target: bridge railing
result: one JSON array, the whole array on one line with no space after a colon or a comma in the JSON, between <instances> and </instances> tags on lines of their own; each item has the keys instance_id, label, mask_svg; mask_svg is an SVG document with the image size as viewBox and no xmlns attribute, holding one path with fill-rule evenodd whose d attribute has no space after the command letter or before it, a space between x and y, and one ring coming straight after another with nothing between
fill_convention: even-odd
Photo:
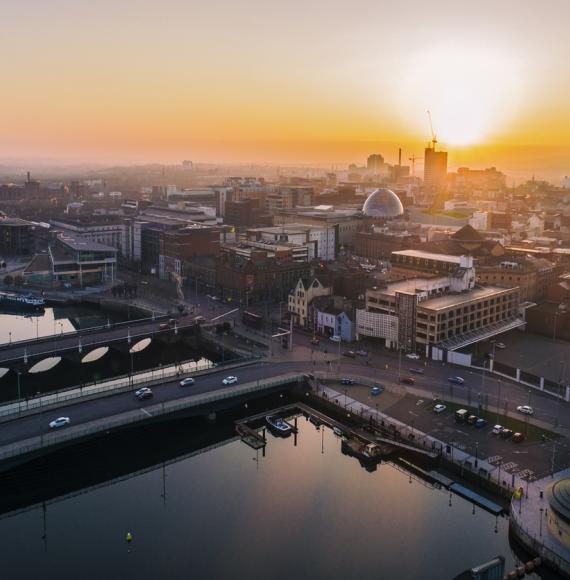
<instances>
[{"instance_id":1,"label":"bridge railing","mask_svg":"<svg viewBox=\"0 0 570 580\"><path fill-rule=\"evenodd\" d=\"M193 407L210 404L218 401L254 393L303 380L304 374L290 373L278 377L247 383L239 387L230 387L207 393L192 395L179 399L145 407L145 414L139 409L92 421L86 424L68 428L64 431L42 434L18 443L9 444L0 449L0 461L46 448L62 444L77 439L88 437L102 431L111 430L174 413Z\"/></svg>"},{"instance_id":2,"label":"bridge railing","mask_svg":"<svg viewBox=\"0 0 570 580\"><path fill-rule=\"evenodd\" d=\"M23 339L0 344L0 350L4 350L15 347L24 346L28 344L35 344L43 342L48 342L63 338L67 338L77 336L77 337L117 328L127 328L131 325L137 325L149 322L168 319L173 317L163 314L158 314L152 317L143 318L119 322L109 323L103 325L74 330L70 331L51 334L28 339Z\"/></svg>"}]
</instances>

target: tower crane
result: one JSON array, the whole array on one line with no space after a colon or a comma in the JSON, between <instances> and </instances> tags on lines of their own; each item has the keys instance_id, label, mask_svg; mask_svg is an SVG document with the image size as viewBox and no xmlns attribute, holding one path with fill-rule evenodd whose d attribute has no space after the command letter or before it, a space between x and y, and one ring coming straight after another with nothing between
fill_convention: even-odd
<instances>
[{"instance_id":1,"label":"tower crane","mask_svg":"<svg viewBox=\"0 0 570 580\"><path fill-rule=\"evenodd\" d=\"M437 144L437 140L436 135L434 131L432 120L431 112L427 109L427 113L429 121L431 133L431 144L433 149L435 150L435 145Z\"/></svg>"}]
</instances>

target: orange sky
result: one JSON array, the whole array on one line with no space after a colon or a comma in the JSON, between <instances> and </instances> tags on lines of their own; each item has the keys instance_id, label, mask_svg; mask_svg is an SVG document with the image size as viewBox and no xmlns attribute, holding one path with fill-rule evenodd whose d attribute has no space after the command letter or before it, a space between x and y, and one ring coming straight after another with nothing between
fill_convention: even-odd
<instances>
[{"instance_id":1,"label":"orange sky","mask_svg":"<svg viewBox=\"0 0 570 580\"><path fill-rule=\"evenodd\" d=\"M148 0L98 0L2 1L3 33L0 37L0 61L2 73L0 119L0 160L58 158L82 161L147 161L176 162L184 158L205 162L339 163L362 162L362 157L377 147L394 161L398 144L419 156L430 135L426 110L431 109L438 140L451 152L451 163L493 165L517 171L543 171L554 177L570 173L570 77L568 71L570 4L567 0L546 0L539 9L529 3L511 0L467 2L409 0L401 4L379 0L361 0L349 4L320 0L280 3L256 0L164 0L159 3Z\"/></svg>"}]
</instances>

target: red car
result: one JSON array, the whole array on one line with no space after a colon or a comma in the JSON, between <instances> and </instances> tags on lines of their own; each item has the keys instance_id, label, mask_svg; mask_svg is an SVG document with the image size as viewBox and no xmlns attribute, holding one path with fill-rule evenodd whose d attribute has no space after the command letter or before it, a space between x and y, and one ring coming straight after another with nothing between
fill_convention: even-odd
<instances>
[{"instance_id":1,"label":"red car","mask_svg":"<svg viewBox=\"0 0 570 580\"><path fill-rule=\"evenodd\" d=\"M401 382L404 383L412 385L416 384L415 383L415 378L411 376L407 376L409 377L405 377L401 378Z\"/></svg>"}]
</instances>

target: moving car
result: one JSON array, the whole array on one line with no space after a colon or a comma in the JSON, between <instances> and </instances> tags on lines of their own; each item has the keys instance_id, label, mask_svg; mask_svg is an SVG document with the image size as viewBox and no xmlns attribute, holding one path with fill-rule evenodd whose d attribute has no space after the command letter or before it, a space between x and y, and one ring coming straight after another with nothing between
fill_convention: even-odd
<instances>
[{"instance_id":1,"label":"moving car","mask_svg":"<svg viewBox=\"0 0 570 580\"><path fill-rule=\"evenodd\" d=\"M438 414L442 413L446 408L446 406L442 404L437 404L433 407L433 411Z\"/></svg>"},{"instance_id":2,"label":"moving car","mask_svg":"<svg viewBox=\"0 0 570 580\"><path fill-rule=\"evenodd\" d=\"M353 351L345 351L344 353L343 351L343 356L351 358L355 358L356 357L356 353Z\"/></svg>"},{"instance_id":3,"label":"moving car","mask_svg":"<svg viewBox=\"0 0 570 580\"><path fill-rule=\"evenodd\" d=\"M367 357L368 355L368 351L364 350L365 349L361 349L356 351L356 355L363 357Z\"/></svg>"},{"instance_id":4,"label":"moving car","mask_svg":"<svg viewBox=\"0 0 570 580\"><path fill-rule=\"evenodd\" d=\"M70 418L68 417L59 417L49 423L49 428L53 429L56 428L60 428L69 424L70 424Z\"/></svg>"},{"instance_id":5,"label":"moving car","mask_svg":"<svg viewBox=\"0 0 570 580\"><path fill-rule=\"evenodd\" d=\"M455 377L449 377L448 380L449 382L457 384L462 384L464 383L464 379L462 377L458 376L453 376Z\"/></svg>"},{"instance_id":6,"label":"moving car","mask_svg":"<svg viewBox=\"0 0 570 580\"><path fill-rule=\"evenodd\" d=\"M383 389L379 387L375 386L376 387L372 387L371 391L371 395L375 396L380 395Z\"/></svg>"},{"instance_id":7,"label":"moving car","mask_svg":"<svg viewBox=\"0 0 570 580\"><path fill-rule=\"evenodd\" d=\"M407 359L418 360L420 359L420 356L418 354L414 353L410 353L406 354Z\"/></svg>"},{"instance_id":8,"label":"moving car","mask_svg":"<svg viewBox=\"0 0 570 580\"><path fill-rule=\"evenodd\" d=\"M487 426L487 422L485 419L479 418L475 423L475 427L478 428L483 428L486 424Z\"/></svg>"},{"instance_id":9,"label":"moving car","mask_svg":"<svg viewBox=\"0 0 570 580\"><path fill-rule=\"evenodd\" d=\"M152 390L148 387L144 387L139 389L135 392L136 397L140 400L142 400L150 398L153 396Z\"/></svg>"},{"instance_id":10,"label":"moving car","mask_svg":"<svg viewBox=\"0 0 570 580\"><path fill-rule=\"evenodd\" d=\"M512 437L512 441L516 443L522 442L524 440L525 436L524 434L520 432L516 432Z\"/></svg>"},{"instance_id":11,"label":"moving car","mask_svg":"<svg viewBox=\"0 0 570 580\"><path fill-rule=\"evenodd\" d=\"M416 374L423 374L425 373L425 369L420 367L415 367L417 368L411 368L410 367L409 372Z\"/></svg>"},{"instance_id":12,"label":"moving car","mask_svg":"<svg viewBox=\"0 0 570 580\"><path fill-rule=\"evenodd\" d=\"M222 380L223 385L229 385L234 384L238 382L238 380L236 376L229 376L225 378Z\"/></svg>"},{"instance_id":13,"label":"moving car","mask_svg":"<svg viewBox=\"0 0 570 580\"><path fill-rule=\"evenodd\" d=\"M341 337L337 335L333 335L329 337L329 339L330 341L338 343L341 342Z\"/></svg>"},{"instance_id":14,"label":"moving car","mask_svg":"<svg viewBox=\"0 0 570 580\"><path fill-rule=\"evenodd\" d=\"M520 405L522 406L517 406L517 411L520 413L529 415L533 415L534 413L533 408L527 405Z\"/></svg>"},{"instance_id":15,"label":"moving car","mask_svg":"<svg viewBox=\"0 0 570 580\"><path fill-rule=\"evenodd\" d=\"M498 424L493 427L492 434L496 435L500 435L504 428L500 425Z\"/></svg>"},{"instance_id":16,"label":"moving car","mask_svg":"<svg viewBox=\"0 0 570 580\"><path fill-rule=\"evenodd\" d=\"M180 381L180 386L185 387L183 386L188 386L193 385L195 381L193 378L189 377Z\"/></svg>"},{"instance_id":17,"label":"moving car","mask_svg":"<svg viewBox=\"0 0 570 580\"><path fill-rule=\"evenodd\" d=\"M341 384L348 385L353 385L357 382L354 379L350 378L343 378L340 380Z\"/></svg>"},{"instance_id":18,"label":"moving car","mask_svg":"<svg viewBox=\"0 0 570 580\"><path fill-rule=\"evenodd\" d=\"M497 342L496 344L495 342L495 347L499 349L506 349L506 345L505 344L501 342Z\"/></svg>"},{"instance_id":19,"label":"moving car","mask_svg":"<svg viewBox=\"0 0 570 580\"><path fill-rule=\"evenodd\" d=\"M400 382L412 385L416 384L415 383L415 378L410 376L406 377L402 377Z\"/></svg>"}]
</instances>

